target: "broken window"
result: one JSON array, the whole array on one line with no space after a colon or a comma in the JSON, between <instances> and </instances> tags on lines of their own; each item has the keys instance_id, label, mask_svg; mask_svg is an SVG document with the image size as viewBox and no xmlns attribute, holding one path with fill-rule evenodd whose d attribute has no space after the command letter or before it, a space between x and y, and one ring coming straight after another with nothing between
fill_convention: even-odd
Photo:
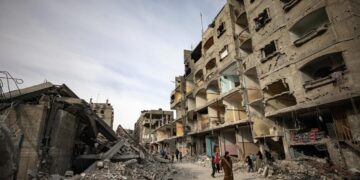
<instances>
[{"instance_id":1,"label":"broken window","mask_svg":"<svg viewBox=\"0 0 360 180\"><path fill-rule=\"evenodd\" d=\"M277 45L276 41L271 41L269 44L265 45L265 47L261 49L262 57L261 63L262 62L264 62L273 57L277 55L278 54Z\"/></svg>"},{"instance_id":2,"label":"broken window","mask_svg":"<svg viewBox=\"0 0 360 180\"><path fill-rule=\"evenodd\" d=\"M300 70L303 74L304 79L305 81L304 85L303 85L305 89L311 89L327 84L332 83L337 84L341 83L344 72L347 69L341 52L336 52L319 57L313 60L301 68Z\"/></svg>"},{"instance_id":3,"label":"broken window","mask_svg":"<svg viewBox=\"0 0 360 180\"><path fill-rule=\"evenodd\" d=\"M104 114L104 110L101 110L100 113L103 114Z\"/></svg>"},{"instance_id":4,"label":"broken window","mask_svg":"<svg viewBox=\"0 0 360 180\"><path fill-rule=\"evenodd\" d=\"M283 6L284 11L286 12L292 9L297 3L301 1L302 0L281 0L284 5Z\"/></svg>"},{"instance_id":5,"label":"broken window","mask_svg":"<svg viewBox=\"0 0 360 180\"><path fill-rule=\"evenodd\" d=\"M286 79L280 79L266 86L263 90L263 91L265 98L264 102L265 102L267 111L276 110L295 105L297 104L296 100L289 88L289 86L285 80Z\"/></svg>"},{"instance_id":6,"label":"broken window","mask_svg":"<svg viewBox=\"0 0 360 180\"><path fill-rule=\"evenodd\" d=\"M193 58L194 63L195 63L201 58L202 54L202 49L201 51L202 47L202 42L200 42L192 52L191 55L192 60Z\"/></svg>"},{"instance_id":7,"label":"broken window","mask_svg":"<svg viewBox=\"0 0 360 180\"><path fill-rule=\"evenodd\" d=\"M204 46L204 50L207 51L214 43L213 37L211 37L205 42Z\"/></svg>"},{"instance_id":8,"label":"broken window","mask_svg":"<svg viewBox=\"0 0 360 180\"><path fill-rule=\"evenodd\" d=\"M329 19L326 12L325 8L321 8L309 14L304 17L298 22L290 28L290 34L293 40L294 45L298 47L309 41L314 38L326 32L329 26Z\"/></svg>"},{"instance_id":9,"label":"broken window","mask_svg":"<svg viewBox=\"0 0 360 180\"><path fill-rule=\"evenodd\" d=\"M226 44L221 51L219 53L220 57L220 61L224 59L226 56L227 58L228 52L228 47Z\"/></svg>"},{"instance_id":10,"label":"broken window","mask_svg":"<svg viewBox=\"0 0 360 180\"><path fill-rule=\"evenodd\" d=\"M224 35L225 30L226 32L225 26L225 22L221 22L217 29L217 31L218 37L217 35L218 39L223 33Z\"/></svg>"},{"instance_id":11,"label":"broken window","mask_svg":"<svg viewBox=\"0 0 360 180\"><path fill-rule=\"evenodd\" d=\"M268 22L270 22L271 19L269 13L270 15L269 10L269 8L265 8L267 9L263 9L265 10L259 14L258 17L257 17L254 19L255 23L255 30L257 31L264 27Z\"/></svg>"}]
</instances>

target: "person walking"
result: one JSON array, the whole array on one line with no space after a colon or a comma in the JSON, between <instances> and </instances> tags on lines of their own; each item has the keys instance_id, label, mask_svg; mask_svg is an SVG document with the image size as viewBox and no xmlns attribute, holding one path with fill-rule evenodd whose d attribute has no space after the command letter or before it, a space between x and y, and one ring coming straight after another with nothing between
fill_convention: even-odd
<instances>
[{"instance_id":1,"label":"person walking","mask_svg":"<svg viewBox=\"0 0 360 180\"><path fill-rule=\"evenodd\" d=\"M216 167L215 162L215 158L213 155L211 158L211 163L212 171L211 175L214 179L215 177Z\"/></svg>"},{"instance_id":2,"label":"person walking","mask_svg":"<svg viewBox=\"0 0 360 180\"><path fill-rule=\"evenodd\" d=\"M255 168L257 172L260 168L261 168L262 164L263 157L261 152L259 150L258 153L256 155L257 157L255 163Z\"/></svg>"},{"instance_id":3,"label":"person walking","mask_svg":"<svg viewBox=\"0 0 360 180\"><path fill-rule=\"evenodd\" d=\"M179 150L177 148L175 152L176 160L177 162L179 158Z\"/></svg>"},{"instance_id":4,"label":"person walking","mask_svg":"<svg viewBox=\"0 0 360 180\"><path fill-rule=\"evenodd\" d=\"M214 159L215 164L216 166L217 172L220 173L220 157L218 152L216 152Z\"/></svg>"},{"instance_id":5,"label":"person walking","mask_svg":"<svg viewBox=\"0 0 360 180\"><path fill-rule=\"evenodd\" d=\"M183 158L182 152L180 152L179 155L180 162L182 162L182 158Z\"/></svg>"},{"instance_id":6,"label":"person walking","mask_svg":"<svg viewBox=\"0 0 360 180\"><path fill-rule=\"evenodd\" d=\"M251 156L246 156L246 161L248 168L248 172L253 172L254 171L253 168L253 163L251 158L249 157Z\"/></svg>"},{"instance_id":7,"label":"person walking","mask_svg":"<svg viewBox=\"0 0 360 180\"><path fill-rule=\"evenodd\" d=\"M224 172L224 180L234 180L232 169L232 162L228 151L226 151L225 154L221 160L221 164L223 168Z\"/></svg>"},{"instance_id":8,"label":"person walking","mask_svg":"<svg viewBox=\"0 0 360 180\"><path fill-rule=\"evenodd\" d=\"M174 160L174 154L175 153L171 152L171 161L173 164Z\"/></svg>"}]
</instances>

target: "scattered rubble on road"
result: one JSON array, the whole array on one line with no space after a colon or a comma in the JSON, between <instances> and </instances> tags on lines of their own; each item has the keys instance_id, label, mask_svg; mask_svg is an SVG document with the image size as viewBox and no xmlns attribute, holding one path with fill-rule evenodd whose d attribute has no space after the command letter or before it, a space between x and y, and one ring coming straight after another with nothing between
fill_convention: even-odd
<instances>
[{"instance_id":1,"label":"scattered rubble on road","mask_svg":"<svg viewBox=\"0 0 360 180\"><path fill-rule=\"evenodd\" d=\"M171 179L171 176L177 172L173 169L171 165L154 161L145 160L140 162L132 160L127 160L129 161L114 163L104 162L103 166L99 166L91 172L87 173L83 173L79 176L75 177L75 179L113 179L134 180L148 179L153 180L157 179L166 180Z\"/></svg>"},{"instance_id":2,"label":"scattered rubble on road","mask_svg":"<svg viewBox=\"0 0 360 180\"><path fill-rule=\"evenodd\" d=\"M333 166L325 159L309 157L304 156L300 158L294 159L290 161L288 160L279 160L267 165L259 170L258 173L265 177L272 179L297 180L295 179L312 179L316 180L321 179L342 179L345 177L350 177L350 175L343 170L337 168Z\"/></svg>"}]
</instances>

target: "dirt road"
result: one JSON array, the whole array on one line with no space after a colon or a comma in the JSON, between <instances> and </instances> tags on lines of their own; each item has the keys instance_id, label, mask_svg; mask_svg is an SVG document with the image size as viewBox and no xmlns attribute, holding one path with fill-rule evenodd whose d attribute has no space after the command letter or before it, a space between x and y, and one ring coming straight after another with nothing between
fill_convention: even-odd
<instances>
[{"instance_id":1,"label":"dirt road","mask_svg":"<svg viewBox=\"0 0 360 180\"><path fill-rule=\"evenodd\" d=\"M221 174L215 174L215 178L211 177L211 169L207 167L204 167L194 163L190 163L186 162L187 163L177 163L173 165L177 168L177 173L174 178L176 180L194 179L209 180L213 179L215 180L219 180L223 179L225 173L221 172L219 173ZM259 176L255 173L254 173L235 172L234 175L234 179L237 180L268 180L265 178L260 178L256 176Z\"/></svg>"}]
</instances>

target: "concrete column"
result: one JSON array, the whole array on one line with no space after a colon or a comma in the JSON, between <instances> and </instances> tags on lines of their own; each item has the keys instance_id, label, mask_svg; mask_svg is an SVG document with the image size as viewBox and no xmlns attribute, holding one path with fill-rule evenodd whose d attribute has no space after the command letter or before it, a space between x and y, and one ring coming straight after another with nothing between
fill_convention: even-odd
<instances>
[{"instance_id":1,"label":"concrete column","mask_svg":"<svg viewBox=\"0 0 360 180\"><path fill-rule=\"evenodd\" d=\"M283 136L282 139L284 149L285 157L286 160L290 160L291 158L290 152L289 149L290 148L285 136Z\"/></svg>"}]
</instances>

